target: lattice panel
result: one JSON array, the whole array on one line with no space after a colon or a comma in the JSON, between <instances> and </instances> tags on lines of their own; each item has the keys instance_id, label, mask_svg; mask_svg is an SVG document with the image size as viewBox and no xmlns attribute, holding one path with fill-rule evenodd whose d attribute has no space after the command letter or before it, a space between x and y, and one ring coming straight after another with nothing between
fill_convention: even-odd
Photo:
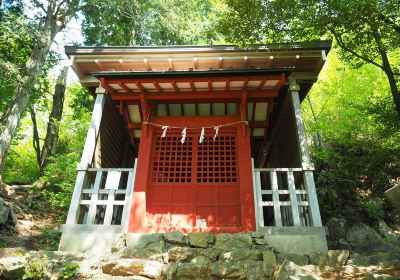
<instances>
[{"instance_id":1,"label":"lattice panel","mask_svg":"<svg viewBox=\"0 0 400 280\"><path fill-rule=\"evenodd\" d=\"M167 136L164 138L156 137L154 150L153 163L153 182L162 183L192 183L192 176L193 138L188 136L184 144L180 142L181 138L176 136Z\"/></svg>"},{"instance_id":2,"label":"lattice panel","mask_svg":"<svg viewBox=\"0 0 400 280\"><path fill-rule=\"evenodd\" d=\"M212 137L205 137L204 142L198 145L197 177L197 183L234 183L238 181L237 174L237 148L235 136L220 136L214 141Z\"/></svg>"}]
</instances>

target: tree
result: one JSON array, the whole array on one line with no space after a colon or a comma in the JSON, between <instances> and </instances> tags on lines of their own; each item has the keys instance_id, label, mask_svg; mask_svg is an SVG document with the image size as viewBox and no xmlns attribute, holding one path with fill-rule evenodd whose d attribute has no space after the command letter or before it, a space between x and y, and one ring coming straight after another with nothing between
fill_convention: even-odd
<instances>
[{"instance_id":1,"label":"tree","mask_svg":"<svg viewBox=\"0 0 400 280\"><path fill-rule=\"evenodd\" d=\"M77 0L51 0L47 1L33 0L34 8L41 10L37 17L39 23L37 29L36 38L34 39L33 48L29 58L21 74L21 78L14 91L13 95L0 120L1 125L0 130L0 182L4 161L10 148L12 139L15 133L21 118L29 102L31 91L37 80L38 75L44 64L45 60L49 53L50 47L57 33L65 28L66 25L70 20L82 7L81 1Z\"/></svg>"},{"instance_id":2,"label":"tree","mask_svg":"<svg viewBox=\"0 0 400 280\"><path fill-rule=\"evenodd\" d=\"M211 0L91 0L92 5L83 10L84 18L82 26L82 30L85 38L85 44L101 46L104 45L165 45L188 44L205 44L212 40L219 40L214 27L216 23L215 8Z\"/></svg>"},{"instance_id":3,"label":"tree","mask_svg":"<svg viewBox=\"0 0 400 280\"><path fill-rule=\"evenodd\" d=\"M396 110L400 118L400 95L397 83L400 75L399 70L390 59L389 54L399 49L400 45L400 2L396 0L372 0L368 1L362 0L256 0L247 1L225 0L226 10L220 20L221 24L220 31L232 42L248 43L286 41L307 41L324 38L335 39L336 44L342 50L342 58L346 61L358 66L368 62L385 72L389 84Z\"/></svg>"}]
</instances>

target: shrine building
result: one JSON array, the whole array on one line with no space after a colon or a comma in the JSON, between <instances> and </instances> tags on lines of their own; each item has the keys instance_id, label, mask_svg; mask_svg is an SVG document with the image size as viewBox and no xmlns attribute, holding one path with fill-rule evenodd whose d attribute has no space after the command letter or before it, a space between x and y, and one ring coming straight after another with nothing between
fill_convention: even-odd
<instances>
[{"instance_id":1,"label":"shrine building","mask_svg":"<svg viewBox=\"0 0 400 280\"><path fill-rule=\"evenodd\" d=\"M301 110L301 104L318 76L331 46L331 41L317 41L305 44L300 43L265 45L243 50L232 46L101 47L67 46L66 52L82 86L96 99L81 159L77 168L77 177L66 223L62 228L60 250L82 252L94 249L108 251L118 233L195 232L234 233L256 231L264 234L269 244L284 252L327 251L325 229L322 225L313 174L313 165L310 159Z\"/></svg>"}]
</instances>

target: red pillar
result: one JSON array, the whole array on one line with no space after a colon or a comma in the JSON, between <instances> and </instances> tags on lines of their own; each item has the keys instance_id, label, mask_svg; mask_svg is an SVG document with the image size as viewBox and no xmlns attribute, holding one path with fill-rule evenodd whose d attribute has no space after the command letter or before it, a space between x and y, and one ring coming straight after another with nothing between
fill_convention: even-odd
<instances>
[{"instance_id":1,"label":"red pillar","mask_svg":"<svg viewBox=\"0 0 400 280\"><path fill-rule=\"evenodd\" d=\"M249 133L251 131L248 126L243 127L241 124L238 128L237 138L238 148L240 180L241 204L242 223L242 227L244 232L252 231L256 230L255 210L254 199L254 194L252 169L251 156L250 137Z\"/></svg>"},{"instance_id":2,"label":"red pillar","mask_svg":"<svg viewBox=\"0 0 400 280\"><path fill-rule=\"evenodd\" d=\"M128 228L128 232L143 232L143 224L145 220L146 212L146 194L147 186L150 174L151 174L150 158L153 131L152 127L148 127L142 130L142 136L140 140L138 158L135 163L137 164L135 177L134 190L132 194L132 203L130 211L130 215Z\"/></svg>"}]
</instances>

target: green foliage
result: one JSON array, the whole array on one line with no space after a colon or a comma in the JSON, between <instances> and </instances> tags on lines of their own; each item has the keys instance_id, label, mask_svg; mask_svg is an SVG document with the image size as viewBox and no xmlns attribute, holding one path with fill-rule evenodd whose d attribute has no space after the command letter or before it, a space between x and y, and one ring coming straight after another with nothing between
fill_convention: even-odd
<instances>
[{"instance_id":1,"label":"green foliage","mask_svg":"<svg viewBox=\"0 0 400 280\"><path fill-rule=\"evenodd\" d=\"M5 163L3 175L4 177L4 181L9 184L31 184L39 178L39 169L36 161L34 149L30 144L26 143L21 143L14 146L10 151Z\"/></svg>"},{"instance_id":2,"label":"green foliage","mask_svg":"<svg viewBox=\"0 0 400 280\"><path fill-rule=\"evenodd\" d=\"M324 217L335 215L342 215L351 219L370 221L374 219L380 219L384 217L383 207L385 203L382 199L384 191L393 186L399 175L400 165L400 127L389 92L385 75L375 67L371 65L365 65L357 70L342 63L333 51L329 56L327 64L321 73L318 81L312 89L309 96L315 111L316 123L307 99L303 103L303 109L308 135L313 137L312 153L316 167L316 177L321 209ZM316 145L316 131L323 137L323 146Z\"/></svg>"},{"instance_id":3,"label":"green foliage","mask_svg":"<svg viewBox=\"0 0 400 280\"><path fill-rule=\"evenodd\" d=\"M73 279L77 277L79 273L79 264L72 262L67 262L62 265L62 271L61 271L59 279Z\"/></svg>"},{"instance_id":4,"label":"green foliage","mask_svg":"<svg viewBox=\"0 0 400 280\"><path fill-rule=\"evenodd\" d=\"M40 237L39 238L39 243L41 247L42 251L43 250L57 251L61 235L61 233L57 231L47 228L45 228L41 233Z\"/></svg>"},{"instance_id":5,"label":"green foliage","mask_svg":"<svg viewBox=\"0 0 400 280\"><path fill-rule=\"evenodd\" d=\"M33 258L29 258L28 261L27 265L25 267L25 271L22 279L25 280L27 279L32 280L40 280L48 278L48 266L49 264L48 257L44 256L42 259L38 260Z\"/></svg>"},{"instance_id":6,"label":"green foliage","mask_svg":"<svg viewBox=\"0 0 400 280\"><path fill-rule=\"evenodd\" d=\"M211 40L215 41L219 39L214 27L216 23L215 7L212 1L208 0L148 0L144 1L120 0L91 0L87 8L83 11L84 17L82 28L83 33L85 37L85 44L90 45L166 45L193 44L203 44L207 43Z\"/></svg>"},{"instance_id":7,"label":"green foliage","mask_svg":"<svg viewBox=\"0 0 400 280\"><path fill-rule=\"evenodd\" d=\"M1 239L0 240L0 248L7 248L8 247L7 242Z\"/></svg>"}]
</instances>

